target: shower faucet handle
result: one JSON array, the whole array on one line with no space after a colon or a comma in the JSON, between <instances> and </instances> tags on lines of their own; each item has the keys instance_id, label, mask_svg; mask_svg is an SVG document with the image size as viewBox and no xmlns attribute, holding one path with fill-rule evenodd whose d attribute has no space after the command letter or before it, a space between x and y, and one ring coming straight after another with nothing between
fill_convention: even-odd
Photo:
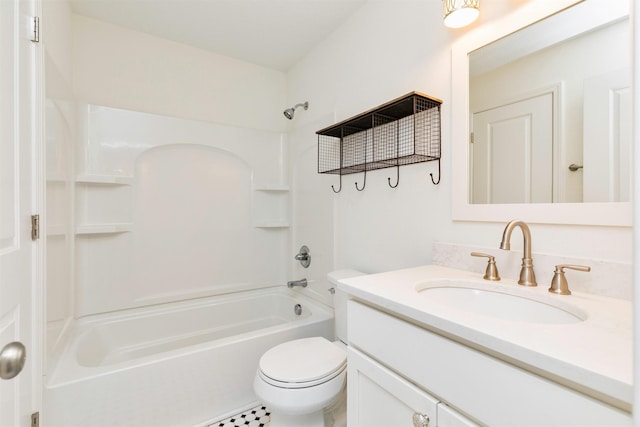
<instances>
[{"instance_id":1,"label":"shower faucet handle","mask_svg":"<svg viewBox=\"0 0 640 427\"><path fill-rule=\"evenodd\" d=\"M300 249L298 255L297 253L294 257L295 260L300 261L301 265L305 268L309 267L311 261L311 257L309 248L305 245L303 245Z\"/></svg>"},{"instance_id":2,"label":"shower faucet handle","mask_svg":"<svg viewBox=\"0 0 640 427\"><path fill-rule=\"evenodd\" d=\"M497 267L497 265L495 261L495 257L489 254L477 252L472 252L470 256L479 257L488 257L488 262L485 273L486 274L482 277L486 280L497 281L501 280Z\"/></svg>"}]
</instances>

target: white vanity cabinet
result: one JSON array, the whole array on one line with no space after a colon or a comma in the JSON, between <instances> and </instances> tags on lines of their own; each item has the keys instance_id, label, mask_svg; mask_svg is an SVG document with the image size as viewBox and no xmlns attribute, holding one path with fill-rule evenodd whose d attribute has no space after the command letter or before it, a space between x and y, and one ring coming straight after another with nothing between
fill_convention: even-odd
<instances>
[{"instance_id":1,"label":"white vanity cabinet","mask_svg":"<svg viewBox=\"0 0 640 427\"><path fill-rule=\"evenodd\" d=\"M473 427L477 425L439 401L435 398L357 350L350 348L348 352L348 426L361 427L400 427L404 426L425 427Z\"/></svg>"},{"instance_id":2,"label":"white vanity cabinet","mask_svg":"<svg viewBox=\"0 0 640 427\"><path fill-rule=\"evenodd\" d=\"M534 373L482 351L434 332L424 327L351 299L348 303L348 326L349 348L348 371L348 406L349 426L413 426L412 417L414 412L426 414L431 420L429 427L469 426L477 425L542 426L632 426L631 414L602 401L607 397L598 398L575 390L567 386Z\"/></svg>"}]
</instances>

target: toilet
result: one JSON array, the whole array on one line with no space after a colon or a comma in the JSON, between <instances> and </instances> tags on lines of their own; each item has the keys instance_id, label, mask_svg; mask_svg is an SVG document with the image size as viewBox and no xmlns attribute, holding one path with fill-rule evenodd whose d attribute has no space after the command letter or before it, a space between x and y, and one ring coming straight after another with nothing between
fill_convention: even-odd
<instances>
[{"instance_id":1,"label":"toilet","mask_svg":"<svg viewBox=\"0 0 640 427\"><path fill-rule=\"evenodd\" d=\"M332 342L322 337L313 337L294 340L277 345L264 353L260 360L254 381L254 390L259 399L271 410L270 427L334 427L346 426L346 378L347 374L346 331L346 313L347 297L345 293L336 288L334 295L336 341ZM328 274L327 279L335 286L342 279L364 275L364 273L353 270L339 270Z\"/></svg>"}]
</instances>

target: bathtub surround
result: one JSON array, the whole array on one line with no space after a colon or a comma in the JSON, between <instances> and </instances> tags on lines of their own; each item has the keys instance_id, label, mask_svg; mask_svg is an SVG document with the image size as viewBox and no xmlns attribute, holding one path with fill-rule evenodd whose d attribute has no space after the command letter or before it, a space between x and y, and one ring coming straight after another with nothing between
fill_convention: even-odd
<instances>
[{"instance_id":1,"label":"bathtub surround","mask_svg":"<svg viewBox=\"0 0 640 427\"><path fill-rule=\"evenodd\" d=\"M52 210L48 219L52 244L57 243L57 236L74 237L76 295L73 315L77 317L141 306L286 283L287 227L287 188L278 165L283 164L285 137L280 133L245 129L80 103L76 111L78 129L66 131L77 135L75 162L76 177L67 183L70 195L74 199L75 223L69 236L65 232L67 209ZM62 156L59 169L52 163L49 185L53 201L64 191L54 194L56 177L69 172L62 170L69 161ZM63 289L70 277L52 270L49 278L51 289ZM51 129L68 129L68 123L62 114L52 115L47 120ZM50 322L71 315L68 309L59 307L52 301L50 305ZM49 139L49 152L64 153L68 142L61 137ZM56 293L50 293L52 299L60 298ZM250 258L247 253L263 255ZM61 102L50 101L53 106Z\"/></svg>"}]
</instances>

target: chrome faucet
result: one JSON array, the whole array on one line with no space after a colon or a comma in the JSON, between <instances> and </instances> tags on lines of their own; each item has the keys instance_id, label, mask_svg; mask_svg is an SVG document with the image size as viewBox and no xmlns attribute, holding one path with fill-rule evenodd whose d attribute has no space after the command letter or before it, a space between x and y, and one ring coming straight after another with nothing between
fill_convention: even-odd
<instances>
[{"instance_id":1,"label":"chrome faucet","mask_svg":"<svg viewBox=\"0 0 640 427\"><path fill-rule=\"evenodd\" d=\"M527 224L523 221L513 220L507 224L504 230L502 240L500 244L500 249L506 250L510 250L510 239L512 231L516 226L520 227L523 233L524 249L520 274L518 284L526 286L537 286L533 265L531 250L531 233Z\"/></svg>"},{"instance_id":2,"label":"chrome faucet","mask_svg":"<svg viewBox=\"0 0 640 427\"><path fill-rule=\"evenodd\" d=\"M288 281L287 284L288 288L292 288L296 286L305 287L307 287L307 279L305 278L302 279L293 281Z\"/></svg>"}]
</instances>

